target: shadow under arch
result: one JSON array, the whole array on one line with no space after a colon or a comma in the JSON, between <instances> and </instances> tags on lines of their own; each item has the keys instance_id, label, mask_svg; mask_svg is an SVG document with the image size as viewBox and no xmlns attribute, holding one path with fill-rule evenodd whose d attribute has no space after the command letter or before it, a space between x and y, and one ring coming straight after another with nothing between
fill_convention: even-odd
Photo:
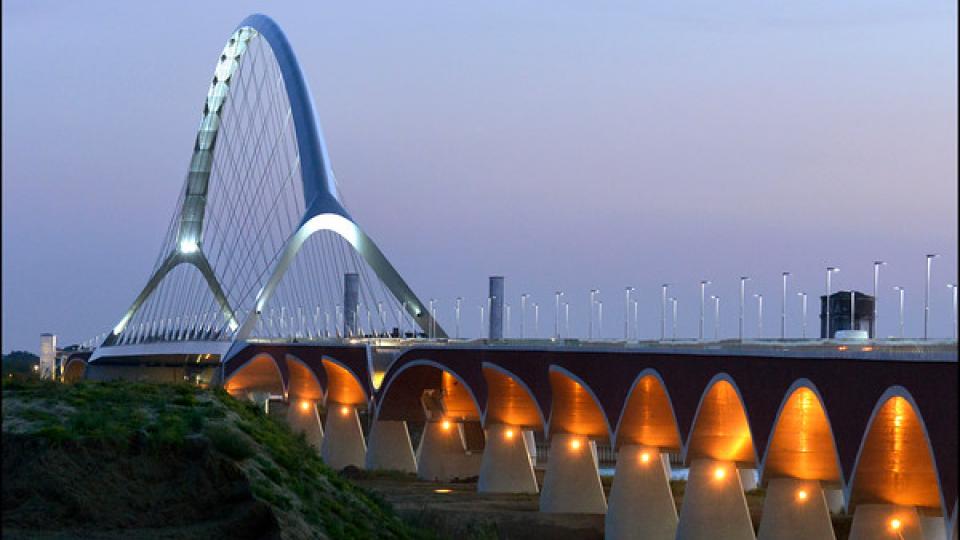
<instances>
[{"instance_id":1,"label":"shadow under arch","mask_svg":"<svg viewBox=\"0 0 960 540\"><path fill-rule=\"evenodd\" d=\"M288 400L292 401L298 399L308 400L318 402L324 399L325 394L323 385L316 373L308 364L298 357L289 353L285 353L285 358L288 373L287 392L286 392Z\"/></svg>"},{"instance_id":2,"label":"shadow under arch","mask_svg":"<svg viewBox=\"0 0 960 540\"><path fill-rule=\"evenodd\" d=\"M268 392L272 395L287 396L287 385L279 365L273 355L262 352L255 355L236 368L224 382L223 387L227 392L236 397L242 397L246 393L258 391L263 392Z\"/></svg>"},{"instance_id":3,"label":"shadow under arch","mask_svg":"<svg viewBox=\"0 0 960 540\"><path fill-rule=\"evenodd\" d=\"M481 365L483 375L487 385L487 400L486 407L483 411L481 422L485 427L488 422L497 423L543 431L546 427L546 419L529 386L519 377L514 373L494 363L484 361Z\"/></svg>"},{"instance_id":4,"label":"shadow under arch","mask_svg":"<svg viewBox=\"0 0 960 540\"><path fill-rule=\"evenodd\" d=\"M548 421L547 436L551 437L558 433L567 433L599 439L605 442L611 442L613 431L596 394L582 379L568 370L558 365L549 365L549 378L552 392L550 417Z\"/></svg>"},{"instance_id":5,"label":"shadow under arch","mask_svg":"<svg viewBox=\"0 0 960 540\"><path fill-rule=\"evenodd\" d=\"M770 478L793 478L805 480L817 480L829 487L843 487L845 483L837 447L828 413L825 408L820 391L812 381L806 378L800 378L793 382L787 390L774 418L769 441L764 451L760 469L760 483L765 484Z\"/></svg>"},{"instance_id":6,"label":"shadow under arch","mask_svg":"<svg viewBox=\"0 0 960 540\"><path fill-rule=\"evenodd\" d=\"M75 383L83 379L85 375L87 367L87 362L79 358L73 358L68 361L64 368L62 378L64 383L69 384Z\"/></svg>"},{"instance_id":7,"label":"shadow under arch","mask_svg":"<svg viewBox=\"0 0 960 540\"><path fill-rule=\"evenodd\" d=\"M421 421L426 417L421 400L424 390L439 390L443 396L446 412L445 416L457 421L479 421L481 417L481 408L473 390L461 376L446 366L434 361L425 359L410 361L399 368L383 384L376 407L376 420L387 420Z\"/></svg>"},{"instance_id":8,"label":"shadow under arch","mask_svg":"<svg viewBox=\"0 0 960 540\"><path fill-rule=\"evenodd\" d=\"M656 447L663 451L681 452L682 442L674 408L665 384L659 372L652 368L646 368L637 375L628 393L619 417L614 435L614 447L618 448L625 444L631 444Z\"/></svg>"},{"instance_id":9,"label":"shadow under arch","mask_svg":"<svg viewBox=\"0 0 960 540\"><path fill-rule=\"evenodd\" d=\"M739 466L754 467L759 462L754 444L745 405L740 391L733 378L724 372L716 375L708 382L700 399L683 452L683 462L689 464L693 459L702 458L734 462Z\"/></svg>"},{"instance_id":10,"label":"shadow under arch","mask_svg":"<svg viewBox=\"0 0 960 540\"><path fill-rule=\"evenodd\" d=\"M857 456L846 494L848 513L853 513L858 504L873 503L915 506L942 516L948 515L938 471L925 423L913 397L907 389L901 386L891 386L880 396L867 424Z\"/></svg>"},{"instance_id":11,"label":"shadow under arch","mask_svg":"<svg viewBox=\"0 0 960 540\"><path fill-rule=\"evenodd\" d=\"M327 389L325 397L325 403L360 406L368 403L369 397L362 383L362 379L347 365L329 356L324 355L321 360L327 379Z\"/></svg>"}]
</instances>

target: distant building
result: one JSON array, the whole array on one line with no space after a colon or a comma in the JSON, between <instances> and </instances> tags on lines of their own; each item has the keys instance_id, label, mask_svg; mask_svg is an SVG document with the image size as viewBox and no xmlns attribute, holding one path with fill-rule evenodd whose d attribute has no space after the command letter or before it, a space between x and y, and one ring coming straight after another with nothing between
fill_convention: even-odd
<instances>
[{"instance_id":1,"label":"distant building","mask_svg":"<svg viewBox=\"0 0 960 540\"><path fill-rule=\"evenodd\" d=\"M829 337L833 338L838 330L860 330L867 331L871 339L875 337L875 323L873 315L875 300L873 296L857 291L839 291L830 295L830 314ZM820 338L828 338L827 313L827 298L825 294L820 297L821 302L820 319ZM851 324L851 294L854 294L853 319L853 324Z\"/></svg>"}]
</instances>

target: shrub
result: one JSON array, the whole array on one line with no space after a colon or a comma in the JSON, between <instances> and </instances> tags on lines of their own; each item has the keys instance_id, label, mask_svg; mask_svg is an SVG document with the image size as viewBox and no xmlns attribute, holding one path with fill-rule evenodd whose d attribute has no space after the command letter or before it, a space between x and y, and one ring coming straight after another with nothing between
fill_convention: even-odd
<instances>
[{"instance_id":1,"label":"shrub","mask_svg":"<svg viewBox=\"0 0 960 540\"><path fill-rule=\"evenodd\" d=\"M243 460L254 456L255 452L253 447L247 440L244 435L229 427L222 425L214 425L207 428L205 432L215 448L222 453L236 460Z\"/></svg>"}]
</instances>

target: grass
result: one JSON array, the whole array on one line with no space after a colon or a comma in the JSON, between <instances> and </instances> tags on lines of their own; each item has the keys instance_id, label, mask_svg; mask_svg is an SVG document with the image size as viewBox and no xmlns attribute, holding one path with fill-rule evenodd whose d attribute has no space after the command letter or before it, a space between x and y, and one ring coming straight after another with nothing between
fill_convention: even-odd
<instances>
[{"instance_id":1,"label":"grass","mask_svg":"<svg viewBox=\"0 0 960 540\"><path fill-rule=\"evenodd\" d=\"M322 463L315 449L309 446L302 435L296 435L284 424L270 418L253 403L237 400L221 389L206 390L185 384L162 384L127 382L81 382L73 385L11 379L3 381L3 430L36 436L55 444L96 442L123 452L134 448L160 455L172 448L183 447L189 437L207 438L215 452L235 462L248 476L253 494L273 507L282 525L287 524L294 530L311 530L331 538L372 538L429 539L437 537L433 532L402 520L382 498L351 483Z\"/></svg>"}]
</instances>

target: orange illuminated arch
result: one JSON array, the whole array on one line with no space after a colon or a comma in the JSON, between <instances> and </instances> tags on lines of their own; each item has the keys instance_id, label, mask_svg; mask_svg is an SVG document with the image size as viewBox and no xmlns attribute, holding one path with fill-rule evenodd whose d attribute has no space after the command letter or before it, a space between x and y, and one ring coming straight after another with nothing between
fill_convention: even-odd
<instances>
[{"instance_id":1,"label":"orange illuminated arch","mask_svg":"<svg viewBox=\"0 0 960 540\"><path fill-rule=\"evenodd\" d=\"M439 363L429 360L415 360L403 365L385 381L377 403L377 418L387 420L423 420L424 410L420 400L426 390L439 391L442 397L446 417L457 421L477 421L481 419L481 410L473 391L462 378Z\"/></svg>"},{"instance_id":2,"label":"orange illuminated arch","mask_svg":"<svg viewBox=\"0 0 960 540\"><path fill-rule=\"evenodd\" d=\"M701 399L687 443L685 462L700 458L735 462L744 466L754 466L757 461L756 454L744 406L738 390L728 374L719 374L712 379Z\"/></svg>"},{"instance_id":3,"label":"orange illuminated arch","mask_svg":"<svg viewBox=\"0 0 960 540\"><path fill-rule=\"evenodd\" d=\"M626 444L641 445L660 448L665 451L674 451L679 452L682 446L680 435L672 405L665 387L659 375L651 368L637 376L627 398L617 426L615 441L616 447Z\"/></svg>"},{"instance_id":4,"label":"orange illuminated arch","mask_svg":"<svg viewBox=\"0 0 960 540\"><path fill-rule=\"evenodd\" d=\"M552 400L549 427L549 435L568 433L597 438L609 441L611 430L607 419L600 406L599 401L593 391L581 379L565 369L551 364L549 371L549 375L552 392Z\"/></svg>"},{"instance_id":5,"label":"orange illuminated arch","mask_svg":"<svg viewBox=\"0 0 960 540\"><path fill-rule=\"evenodd\" d=\"M524 382L509 371L492 363L484 362L482 366L483 374L487 384L487 405L484 415L484 424L491 423L498 423L527 428L541 430L545 428L545 421L541 410L530 390Z\"/></svg>"},{"instance_id":6,"label":"orange illuminated arch","mask_svg":"<svg viewBox=\"0 0 960 540\"><path fill-rule=\"evenodd\" d=\"M73 358L66 365L63 372L63 382L70 384L78 382L84 378L87 366L87 362L79 358Z\"/></svg>"},{"instance_id":7,"label":"orange illuminated arch","mask_svg":"<svg viewBox=\"0 0 960 540\"><path fill-rule=\"evenodd\" d=\"M313 370L301 360L293 355L287 354L285 358L287 363L289 378L287 391L289 400L304 400L319 401L323 399L324 393L319 380Z\"/></svg>"},{"instance_id":8,"label":"orange illuminated arch","mask_svg":"<svg viewBox=\"0 0 960 540\"><path fill-rule=\"evenodd\" d=\"M350 369L336 360L324 357L322 363L327 375L327 393L326 398L328 403L334 403L350 405L361 405L367 403L367 395L357 375Z\"/></svg>"},{"instance_id":9,"label":"orange illuminated arch","mask_svg":"<svg viewBox=\"0 0 960 540\"><path fill-rule=\"evenodd\" d=\"M766 450L761 475L763 481L773 478L793 478L807 480L817 480L833 486L844 484L835 442L829 420L818 392L809 380L796 381L787 393L775 420L771 438Z\"/></svg>"},{"instance_id":10,"label":"orange illuminated arch","mask_svg":"<svg viewBox=\"0 0 960 540\"><path fill-rule=\"evenodd\" d=\"M231 375L224 385L225 390L232 395L237 396L256 391L265 392L275 395L285 395L284 383L280 369L275 360L270 354L260 353L246 362Z\"/></svg>"},{"instance_id":11,"label":"orange illuminated arch","mask_svg":"<svg viewBox=\"0 0 960 540\"><path fill-rule=\"evenodd\" d=\"M857 505L863 503L880 503L921 507L943 512L943 504L938 476L926 428L909 392L901 387L894 387L886 391L878 402L862 442L855 465L849 495L848 512L852 512Z\"/></svg>"}]
</instances>

